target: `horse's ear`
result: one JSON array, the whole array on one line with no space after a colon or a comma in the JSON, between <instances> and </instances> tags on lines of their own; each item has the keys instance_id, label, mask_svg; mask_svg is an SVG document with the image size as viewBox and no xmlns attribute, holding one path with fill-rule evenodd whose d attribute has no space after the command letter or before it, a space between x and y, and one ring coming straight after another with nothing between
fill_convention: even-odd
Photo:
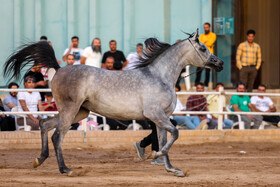
<instances>
[{"instance_id":1,"label":"horse's ear","mask_svg":"<svg viewBox=\"0 0 280 187\"><path fill-rule=\"evenodd\" d=\"M193 37L193 39L198 39L199 35L199 29L197 28L196 32Z\"/></svg>"}]
</instances>

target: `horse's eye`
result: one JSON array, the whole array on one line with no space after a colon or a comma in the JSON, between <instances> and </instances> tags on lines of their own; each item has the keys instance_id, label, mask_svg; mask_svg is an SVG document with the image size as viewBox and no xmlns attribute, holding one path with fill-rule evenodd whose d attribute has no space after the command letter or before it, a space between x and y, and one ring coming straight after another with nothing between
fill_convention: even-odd
<instances>
[{"instance_id":1,"label":"horse's eye","mask_svg":"<svg viewBox=\"0 0 280 187\"><path fill-rule=\"evenodd\" d=\"M200 46L199 50L200 49L203 53L204 52L206 51L206 47L204 46Z\"/></svg>"}]
</instances>

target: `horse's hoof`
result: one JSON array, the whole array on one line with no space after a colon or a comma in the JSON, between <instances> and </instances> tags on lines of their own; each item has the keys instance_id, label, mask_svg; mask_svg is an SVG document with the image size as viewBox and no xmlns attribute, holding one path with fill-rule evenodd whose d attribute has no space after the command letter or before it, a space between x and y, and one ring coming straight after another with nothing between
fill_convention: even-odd
<instances>
[{"instance_id":1,"label":"horse's hoof","mask_svg":"<svg viewBox=\"0 0 280 187\"><path fill-rule=\"evenodd\" d=\"M156 151L152 151L148 156L147 159L155 159L156 158L156 154L157 152Z\"/></svg>"},{"instance_id":2,"label":"horse's hoof","mask_svg":"<svg viewBox=\"0 0 280 187\"><path fill-rule=\"evenodd\" d=\"M70 169L67 173L68 178L69 177L73 177L77 176L77 173L71 170Z\"/></svg>"},{"instance_id":3,"label":"horse's hoof","mask_svg":"<svg viewBox=\"0 0 280 187\"><path fill-rule=\"evenodd\" d=\"M39 162L38 158L35 158L33 162L33 167L36 168L41 165Z\"/></svg>"},{"instance_id":4,"label":"horse's hoof","mask_svg":"<svg viewBox=\"0 0 280 187\"><path fill-rule=\"evenodd\" d=\"M175 175L179 177L185 177L185 175L183 171L179 170L177 171L175 171Z\"/></svg>"}]
</instances>

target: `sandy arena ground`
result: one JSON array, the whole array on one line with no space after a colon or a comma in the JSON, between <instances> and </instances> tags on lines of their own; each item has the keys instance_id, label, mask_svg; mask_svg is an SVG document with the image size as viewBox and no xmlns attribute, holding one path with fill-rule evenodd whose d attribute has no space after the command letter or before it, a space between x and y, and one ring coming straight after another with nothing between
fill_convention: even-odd
<instances>
[{"instance_id":1,"label":"sandy arena ground","mask_svg":"<svg viewBox=\"0 0 280 187\"><path fill-rule=\"evenodd\" d=\"M102 186L189 186L280 186L280 143L209 143L211 144L183 145L175 145L171 148L170 155L171 160L174 166L178 167L187 173L186 177L180 178L166 172L163 166L156 166L150 165L150 160L140 161L137 156L133 146L104 149L90 145L86 145L67 147L64 151L64 156L66 164L70 167L75 170L78 176L74 177L68 177L59 173L54 151L52 148L50 151L50 158L46 160L44 164L36 169L32 168L33 159L41 154L39 149L24 149L12 148L0 150L0 169L1 173L0 178L0 186ZM150 146L146 151L150 153ZM246 151L241 154L240 151Z\"/></svg>"}]
</instances>

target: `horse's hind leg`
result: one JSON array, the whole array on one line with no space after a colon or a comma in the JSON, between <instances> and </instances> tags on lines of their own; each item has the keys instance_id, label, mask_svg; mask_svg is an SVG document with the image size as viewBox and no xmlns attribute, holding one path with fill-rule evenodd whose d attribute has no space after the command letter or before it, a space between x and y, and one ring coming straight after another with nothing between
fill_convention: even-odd
<instances>
[{"instance_id":1,"label":"horse's hind leg","mask_svg":"<svg viewBox=\"0 0 280 187\"><path fill-rule=\"evenodd\" d=\"M64 161L62 152L61 145L63 141L64 137L66 133L69 129L70 125L74 122L74 123L78 121L87 117L89 113L89 111L83 108L80 108L78 112L72 111L66 111L61 113L59 119L59 124L56 129L52 137L52 140L56 154L57 159L60 172L63 173L67 173L70 177L72 174L72 170L66 166Z\"/></svg>"},{"instance_id":2,"label":"horse's hind leg","mask_svg":"<svg viewBox=\"0 0 280 187\"><path fill-rule=\"evenodd\" d=\"M57 126L58 122L58 116L56 116L54 117L45 119L41 119L39 124L41 131L41 138L42 148L40 158L35 158L34 162L33 163L33 167L35 168L39 166L47 159L49 155L48 138L48 131L52 130L53 129Z\"/></svg>"}]
</instances>

